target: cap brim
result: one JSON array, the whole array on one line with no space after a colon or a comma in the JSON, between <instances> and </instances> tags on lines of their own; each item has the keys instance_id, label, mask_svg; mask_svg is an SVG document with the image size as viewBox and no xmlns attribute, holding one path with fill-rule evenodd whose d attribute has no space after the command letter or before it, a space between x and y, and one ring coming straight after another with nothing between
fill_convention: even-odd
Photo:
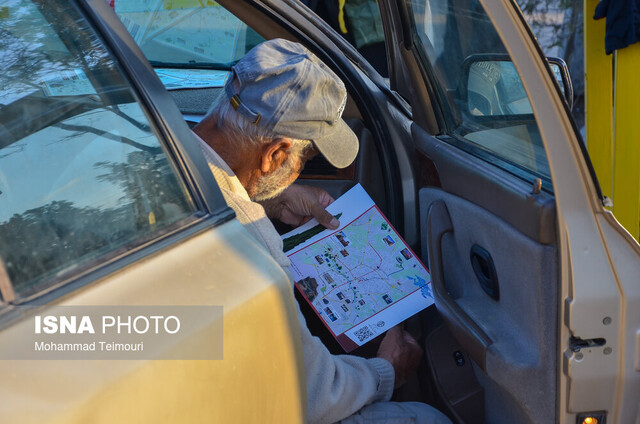
<instances>
[{"instance_id":1,"label":"cap brim","mask_svg":"<svg viewBox=\"0 0 640 424\"><path fill-rule=\"evenodd\" d=\"M324 137L319 139L313 140L314 144L329 163L337 168L344 168L350 165L356 158L359 148L359 143L356 135L342 118L336 124L336 130Z\"/></svg>"}]
</instances>

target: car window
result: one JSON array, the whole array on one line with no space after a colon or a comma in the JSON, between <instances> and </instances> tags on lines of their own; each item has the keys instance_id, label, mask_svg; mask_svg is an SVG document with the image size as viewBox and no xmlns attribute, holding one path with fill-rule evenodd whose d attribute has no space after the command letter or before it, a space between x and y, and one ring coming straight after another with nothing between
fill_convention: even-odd
<instances>
[{"instance_id":1,"label":"car window","mask_svg":"<svg viewBox=\"0 0 640 424\"><path fill-rule=\"evenodd\" d=\"M542 178L546 190L551 190L550 172L540 134L528 97L518 73L487 14L478 0L410 0L410 8L413 36L419 55L439 89L438 98L445 120L444 139L527 179Z\"/></svg>"},{"instance_id":2,"label":"car window","mask_svg":"<svg viewBox=\"0 0 640 424\"><path fill-rule=\"evenodd\" d=\"M300 0L333 28L337 32L354 46L373 67L384 77L388 77L388 68L385 44L384 32L380 10L377 0L344 0L340 1L330 0Z\"/></svg>"},{"instance_id":3,"label":"car window","mask_svg":"<svg viewBox=\"0 0 640 424\"><path fill-rule=\"evenodd\" d=\"M252 48L264 40L261 36L213 0L196 2L172 0L158 1L132 0L114 0L113 5L115 12L155 69L166 89L200 88L223 87L231 67Z\"/></svg>"},{"instance_id":4,"label":"car window","mask_svg":"<svg viewBox=\"0 0 640 424\"><path fill-rule=\"evenodd\" d=\"M0 18L0 125L0 256L16 298L25 298L49 288L80 272L128 251L192 219L196 208L191 196L118 66L86 21L71 4L60 1L9 0L1 3L4 12Z\"/></svg>"}]
</instances>

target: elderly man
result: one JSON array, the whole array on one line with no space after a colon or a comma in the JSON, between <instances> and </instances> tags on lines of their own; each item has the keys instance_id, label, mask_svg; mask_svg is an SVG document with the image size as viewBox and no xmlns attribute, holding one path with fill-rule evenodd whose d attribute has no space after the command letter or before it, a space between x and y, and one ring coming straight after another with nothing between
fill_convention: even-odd
<instances>
[{"instance_id":1,"label":"elderly man","mask_svg":"<svg viewBox=\"0 0 640 424\"><path fill-rule=\"evenodd\" d=\"M266 215L296 226L313 215L328 228L337 228L339 223L324 209L333 199L321 189L292 185L309 158L320 152L335 167L346 167L355 159L358 149L358 139L341 118L346 101L346 91L340 79L316 57L301 45L276 38L257 46L234 66L232 77L225 86L226 94L194 130L199 137L204 154L228 204L235 210L238 218L252 235L269 250L273 257L288 273L289 261L282 251L282 240ZM311 335L298 308L306 375L309 422L315 423L350 422L406 422L449 423L448 418L426 404L389 402L394 388L400 386L415 369L421 355L421 349L411 336L398 327L388 332L380 345L377 358L366 359L349 355L332 356L317 337Z\"/></svg>"}]
</instances>

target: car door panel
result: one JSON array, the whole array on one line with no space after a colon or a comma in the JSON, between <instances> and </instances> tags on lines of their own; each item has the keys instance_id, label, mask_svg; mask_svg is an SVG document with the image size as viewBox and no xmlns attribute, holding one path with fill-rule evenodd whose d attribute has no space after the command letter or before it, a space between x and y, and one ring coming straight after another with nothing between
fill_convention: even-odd
<instances>
[{"instance_id":1,"label":"car door panel","mask_svg":"<svg viewBox=\"0 0 640 424\"><path fill-rule=\"evenodd\" d=\"M417 151L431 162L437 172L438 184L444 190L455 194L487 210L505 220L524 234L543 244L553 244L556 239L556 217L554 196L549 193L542 191L534 195L532 185L495 166L491 166L482 160L429 134L418 125L412 125L412 137ZM422 166L419 172L430 172Z\"/></svg>"},{"instance_id":2,"label":"car door panel","mask_svg":"<svg viewBox=\"0 0 640 424\"><path fill-rule=\"evenodd\" d=\"M412 137L419 154L429 159L437 171L439 186L429 184L419 189L419 222L423 260L430 265L436 305L459 343L475 364L475 373L484 390L485 418L488 423L553 422L555 413L556 386L557 313L558 285L555 206L553 195L542 191L534 196L531 184L461 149L428 134L417 125L412 125ZM476 245L488 252L493 262L499 286L498 301L484 291L472 267L471 252Z\"/></svg>"},{"instance_id":3,"label":"car door panel","mask_svg":"<svg viewBox=\"0 0 640 424\"><path fill-rule=\"evenodd\" d=\"M513 422L512 417L518 417L517 422L552 422L555 409L547 407L555 403L555 367L550 366L555 360L556 345L557 253L555 246L539 244L490 212L456 195L435 188L424 188L419 191L420 214L423 245L428 247L436 305L449 324L454 334L478 367L477 374L491 376L492 384L484 387L486 401L491 405L501 404L503 409L487 408L487 422ZM499 299L495 300L483 290L473 270L470 252L476 244L491 254L499 283ZM437 214L447 214L450 226L446 219L437 219ZM438 285L444 287L444 293L438 294ZM532 390L536 386L547 390Z\"/></svg>"}]
</instances>

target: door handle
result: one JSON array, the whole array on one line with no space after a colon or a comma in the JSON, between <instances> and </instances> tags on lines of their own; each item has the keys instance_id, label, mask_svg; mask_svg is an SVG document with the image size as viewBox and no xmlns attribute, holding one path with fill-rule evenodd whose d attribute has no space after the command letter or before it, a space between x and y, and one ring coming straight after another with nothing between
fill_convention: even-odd
<instances>
[{"instance_id":1,"label":"door handle","mask_svg":"<svg viewBox=\"0 0 640 424\"><path fill-rule=\"evenodd\" d=\"M453 232L453 228L447 207L443 201L436 201L431 204L428 211L426 224L427 230L427 239L429 263L431 267L431 275L435 302L438 309L454 336L466 351L469 356L482 370L486 372L486 351L492 343L491 339L455 301L449 294L446 288L444 277L442 246L442 239L445 234Z\"/></svg>"},{"instance_id":2,"label":"door handle","mask_svg":"<svg viewBox=\"0 0 640 424\"><path fill-rule=\"evenodd\" d=\"M477 244L474 244L470 251L470 257L473 270L483 291L494 300L498 301L500 296L498 276L495 267L491 254L486 250Z\"/></svg>"}]
</instances>

